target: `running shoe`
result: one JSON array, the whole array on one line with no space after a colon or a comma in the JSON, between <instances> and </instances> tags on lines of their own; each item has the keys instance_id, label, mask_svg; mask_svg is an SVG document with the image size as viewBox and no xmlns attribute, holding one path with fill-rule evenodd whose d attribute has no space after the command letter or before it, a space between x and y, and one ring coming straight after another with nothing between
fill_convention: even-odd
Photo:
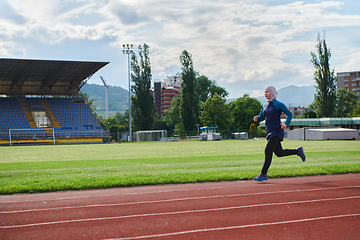
<instances>
[{"instance_id":1,"label":"running shoe","mask_svg":"<svg viewBox=\"0 0 360 240\"><path fill-rule=\"evenodd\" d=\"M301 157L302 161L305 162L306 158L305 153L304 155L304 150L302 146L301 146L297 149L298 151L297 155Z\"/></svg>"},{"instance_id":2,"label":"running shoe","mask_svg":"<svg viewBox=\"0 0 360 240\"><path fill-rule=\"evenodd\" d=\"M267 181L268 178L266 177L268 176L262 173L260 175L254 178L254 180L259 181L257 182Z\"/></svg>"}]
</instances>

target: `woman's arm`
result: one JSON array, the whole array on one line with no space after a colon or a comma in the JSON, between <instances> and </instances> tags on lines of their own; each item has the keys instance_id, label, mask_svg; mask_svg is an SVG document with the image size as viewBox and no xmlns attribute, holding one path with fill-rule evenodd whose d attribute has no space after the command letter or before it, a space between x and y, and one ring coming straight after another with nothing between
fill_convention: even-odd
<instances>
[{"instance_id":1,"label":"woman's arm","mask_svg":"<svg viewBox=\"0 0 360 240\"><path fill-rule=\"evenodd\" d=\"M273 102L276 109L283 112L287 115L287 118L285 123L286 127L285 128L289 125L291 121L293 116L290 110L281 102L277 100L274 100Z\"/></svg>"},{"instance_id":2,"label":"woman's arm","mask_svg":"<svg viewBox=\"0 0 360 240\"><path fill-rule=\"evenodd\" d=\"M265 103L262 107L262 108L258 116L255 116L253 120L255 121L255 122L264 120L265 119L263 115L263 110Z\"/></svg>"}]
</instances>

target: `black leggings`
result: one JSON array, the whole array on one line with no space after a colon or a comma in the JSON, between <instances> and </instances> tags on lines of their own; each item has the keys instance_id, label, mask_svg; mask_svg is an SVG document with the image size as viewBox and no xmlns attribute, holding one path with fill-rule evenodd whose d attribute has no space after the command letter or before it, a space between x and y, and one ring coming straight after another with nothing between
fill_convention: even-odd
<instances>
[{"instance_id":1,"label":"black leggings","mask_svg":"<svg viewBox=\"0 0 360 240\"><path fill-rule=\"evenodd\" d=\"M278 157L282 157L292 155L294 155L298 153L298 150L296 149L282 149L281 140L276 136L269 138L265 149L265 159L262 170L262 173L266 175L269 168L271 164L272 160L273 152Z\"/></svg>"}]
</instances>

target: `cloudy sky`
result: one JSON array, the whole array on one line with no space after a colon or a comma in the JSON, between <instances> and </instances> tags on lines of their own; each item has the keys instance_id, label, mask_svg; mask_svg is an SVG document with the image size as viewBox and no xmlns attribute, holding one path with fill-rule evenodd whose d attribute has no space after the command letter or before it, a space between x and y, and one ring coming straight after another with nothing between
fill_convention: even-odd
<instances>
[{"instance_id":1,"label":"cloudy sky","mask_svg":"<svg viewBox=\"0 0 360 240\"><path fill-rule=\"evenodd\" d=\"M330 61L331 67L337 72L360 70L360 0L326 1L307 0L301 1L275 0L179 0L175 1L169 0L0 0L0 58L93 61L107 61L111 63L90 78L89 83L102 84L100 76L104 77L108 83L128 89L127 64L127 56L122 53L122 44L131 43L137 46L144 43L149 44L153 80L161 80L180 71L179 56L184 49L192 54L195 71L214 80L228 91L231 98L240 97L247 93L254 97L261 96L266 85L273 85L277 88L282 88L290 85L303 86L313 85L313 68L310 62L310 51L316 52L317 35L326 32L326 41L332 53Z\"/></svg>"}]
</instances>

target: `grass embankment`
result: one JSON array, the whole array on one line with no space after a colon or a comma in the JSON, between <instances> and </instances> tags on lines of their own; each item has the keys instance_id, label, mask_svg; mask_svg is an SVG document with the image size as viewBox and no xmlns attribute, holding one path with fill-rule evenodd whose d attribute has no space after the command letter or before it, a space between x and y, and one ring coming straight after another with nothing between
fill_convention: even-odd
<instances>
[{"instance_id":1,"label":"grass embankment","mask_svg":"<svg viewBox=\"0 0 360 240\"><path fill-rule=\"evenodd\" d=\"M265 140L254 141L246 140L228 140L219 142L203 141L205 142L193 141L165 142L82 145L17 146L0 148L0 194L26 193L118 187L157 184L184 183L251 179L259 173L263 164ZM310 175L351 173L360 172L360 141L286 141L282 142L284 148L296 148L300 145L304 146L307 160L304 164L297 155L280 158L275 157L268 173L269 177L286 177Z\"/></svg>"}]
</instances>

